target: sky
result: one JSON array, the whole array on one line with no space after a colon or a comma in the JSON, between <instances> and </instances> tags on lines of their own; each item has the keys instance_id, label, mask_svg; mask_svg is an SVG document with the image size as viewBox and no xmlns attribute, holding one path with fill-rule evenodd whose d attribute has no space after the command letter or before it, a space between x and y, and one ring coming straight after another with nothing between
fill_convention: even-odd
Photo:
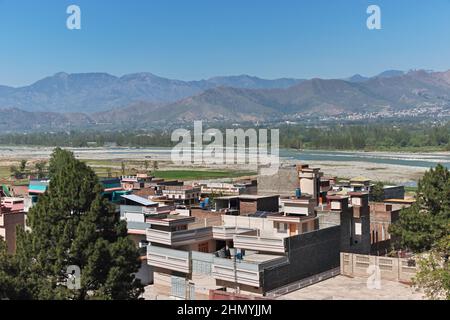
<instances>
[{"instance_id":1,"label":"sky","mask_svg":"<svg viewBox=\"0 0 450 320\"><path fill-rule=\"evenodd\" d=\"M0 84L12 86L28 85L42 78L62 71L70 73L105 72L118 76L136 72L150 72L163 77L185 80L198 80L220 75L232 75L247 74L270 79L283 77L304 78L343 78L357 73L370 76L389 69L409 70L413 69L450 70L450 0L269 0L54 0L0 0ZM369 30L366 25L367 7L373 3L381 8L381 30ZM67 7L74 4L81 8L81 30L70 30L66 28Z\"/></svg>"}]
</instances>

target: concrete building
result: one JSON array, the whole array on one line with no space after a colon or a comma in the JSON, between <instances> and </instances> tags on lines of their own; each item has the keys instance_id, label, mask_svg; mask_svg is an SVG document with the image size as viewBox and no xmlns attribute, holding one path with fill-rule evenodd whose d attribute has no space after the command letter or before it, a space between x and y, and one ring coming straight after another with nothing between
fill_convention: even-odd
<instances>
[{"instance_id":1,"label":"concrete building","mask_svg":"<svg viewBox=\"0 0 450 320\"><path fill-rule=\"evenodd\" d=\"M317 214L319 218L319 225L335 224L340 225L342 238L341 239L341 251L350 253L369 254L371 249L370 234L370 212L368 200L368 193L356 192L348 196L338 195L328 196L328 203L320 207L316 208Z\"/></svg>"},{"instance_id":2,"label":"concrete building","mask_svg":"<svg viewBox=\"0 0 450 320\"><path fill-rule=\"evenodd\" d=\"M162 195L166 196L170 200L174 200L175 204L186 205L191 205L199 203L201 193L201 189L198 187L189 186L181 185L183 186L174 185L174 186L170 185L165 187L162 191Z\"/></svg>"},{"instance_id":3,"label":"concrete building","mask_svg":"<svg viewBox=\"0 0 450 320\"><path fill-rule=\"evenodd\" d=\"M289 196L293 194L298 187L299 189L299 183L297 167L294 165L287 166L281 166L278 170L276 174L272 175L258 175L257 180L257 190L258 194L262 195L269 194L278 194L284 196Z\"/></svg>"},{"instance_id":4,"label":"concrete building","mask_svg":"<svg viewBox=\"0 0 450 320\"><path fill-rule=\"evenodd\" d=\"M243 194L255 194L257 190L257 184L256 180L249 180L247 181L243 181L235 183L206 182L196 182L192 185L195 187L200 187L202 196L220 195L221 196L237 196Z\"/></svg>"},{"instance_id":5,"label":"concrete building","mask_svg":"<svg viewBox=\"0 0 450 320\"><path fill-rule=\"evenodd\" d=\"M241 195L239 196L231 196L221 197L215 198L215 210L218 212L223 212L224 214L239 215L247 215L252 214L256 212L279 212L279 195Z\"/></svg>"},{"instance_id":6,"label":"concrete building","mask_svg":"<svg viewBox=\"0 0 450 320\"><path fill-rule=\"evenodd\" d=\"M287 215L291 215L310 216L315 214L314 209L316 206L315 199L308 197L303 197L299 198L293 197L281 197L280 200L280 211Z\"/></svg>"},{"instance_id":7,"label":"concrete building","mask_svg":"<svg viewBox=\"0 0 450 320\"><path fill-rule=\"evenodd\" d=\"M401 210L398 206L394 207L395 205L384 203L371 203L370 208L370 224L371 246L371 250L372 254L379 255L387 254L391 250L394 243L393 239L389 232L389 228L391 224L396 222L399 218L399 215Z\"/></svg>"},{"instance_id":8,"label":"concrete building","mask_svg":"<svg viewBox=\"0 0 450 320\"><path fill-rule=\"evenodd\" d=\"M146 235L146 229L150 227L149 219L153 216L163 214L169 214L175 211L175 206L166 205L160 202L156 202L131 194L133 195L122 195L123 203L120 207L120 217L127 222L128 234L130 238L134 241L141 254L141 267L136 275L137 278L140 279L143 284L149 284L153 282L153 270L147 262L147 257L146 250L148 243Z\"/></svg>"},{"instance_id":9,"label":"concrete building","mask_svg":"<svg viewBox=\"0 0 450 320\"><path fill-rule=\"evenodd\" d=\"M384 186L383 191L384 189L384 196L383 200L390 199L404 199L405 195L405 187L403 186Z\"/></svg>"},{"instance_id":10,"label":"concrete building","mask_svg":"<svg viewBox=\"0 0 450 320\"><path fill-rule=\"evenodd\" d=\"M224 197L216 202L218 208L234 209L237 215L230 215L223 212L220 223L211 226L193 227L195 218L170 215L153 216L149 222L151 226L147 230L147 240L150 244L147 249L148 263L155 268L155 288L164 294L184 299L207 299L209 290L219 290L263 296L270 296L296 287L297 283L316 275L333 271L340 267L340 251L363 253L370 250L368 193L357 193L352 195L352 203L349 197L340 197L330 198L327 206L315 207L316 200L311 197L298 198L286 198L281 200L283 212L257 212L250 214L239 215L241 197ZM258 208L255 202L253 198L252 209Z\"/></svg>"},{"instance_id":11,"label":"concrete building","mask_svg":"<svg viewBox=\"0 0 450 320\"><path fill-rule=\"evenodd\" d=\"M16 229L18 226L25 227L25 220L24 203L23 199L19 198L14 198L8 197L6 198L0 198L1 202L0 209L0 237L6 242L8 253L14 253L16 249Z\"/></svg>"},{"instance_id":12,"label":"concrete building","mask_svg":"<svg viewBox=\"0 0 450 320\"><path fill-rule=\"evenodd\" d=\"M282 196L290 196L298 189L300 189L302 195L308 195L312 198L315 199L317 204L320 202L320 198L321 192L328 190L326 183L322 181L323 175L319 168L312 168L305 164L300 164L298 165L280 167L276 174L269 176L258 176L258 194L272 194L276 193Z\"/></svg>"}]
</instances>

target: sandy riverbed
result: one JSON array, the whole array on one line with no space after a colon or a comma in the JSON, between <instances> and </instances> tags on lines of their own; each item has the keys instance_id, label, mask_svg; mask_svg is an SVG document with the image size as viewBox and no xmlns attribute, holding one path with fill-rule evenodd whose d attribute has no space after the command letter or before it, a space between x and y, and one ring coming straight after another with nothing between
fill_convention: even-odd
<instances>
[{"instance_id":1,"label":"sandy riverbed","mask_svg":"<svg viewBox=\"0 0 450 320\"><path fill-rule=\"evenodd\" d=\"M344 178L349 178L357 176L364 176L375 181L381 181L395 183L405 183L418 180L428 168L421 167L360 161L347 161L311 160L306 162L311 165L322 168L326 175L331 175ZM112 161L109 163L99 164L100 166L109 167L119 167L120 163L114 163L114 161L158 161L160 169L169 168L174 169L178 168L185 169L190 166L181 166L171 163L170 158L170 149L166 148L75 148L71 149L79 159ZM31 163L43 160L48 160L52 152L53 148L47 147L10 147L0 146L0 166L5 167L12 165L17 165L19 160L25 159ZM409 159L413 158L428 159L432 161L436 158L447 157L449 153L430 153L426 154L406 153L401 153L371 152L369 156L378 158L389 157L404 158ZM215 169L232 169L249 170L256 169L250 166L232 165L226 164L212 167ZM290 160L282 158L282 162L296 163L296 160Z\"/></svg>"}]
</instances>

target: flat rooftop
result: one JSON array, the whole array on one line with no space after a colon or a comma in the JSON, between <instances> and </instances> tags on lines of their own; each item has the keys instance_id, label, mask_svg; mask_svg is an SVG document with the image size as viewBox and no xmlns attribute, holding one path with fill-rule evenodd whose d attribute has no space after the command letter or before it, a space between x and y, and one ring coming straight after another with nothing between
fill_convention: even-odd
<instances>
[{"instance_id":1,"label":"flat rooftop","mask_svg":"<svg viewBox=\"0 0 450 320\"><path fill-rule=\"evenodd\" d=\"M234 199L251 200L255 200L269 198L275 197L279 197L279 195L238 195L234 196L229 196L217 197L216 200L229 200Z\"/></svg>"},{"instance_id":2,"label":"flat rooftop","mask_svg":"<svg viewBox=\"0 0 450 320\"><path fill-rule=\"evenodd\" d=\"M278 299L293 300L424 300L423 293L416 291L408 285L393 281L381 280L381 290L367 288L367 278L358 278L360 277L351 278L340 275L315 284L279 297Z\"/></svg>"},{"instance_id":3,"label":"flat rooftop","mask_svg":"<svg viewBox=\"0 0 450 320\"><path fill-rule=\"evenodd\" d=\"M244 255L243 260L245 262L254 263L258 264L263 263L270 261L279 259L284 257L285 256L277 255L271 255L263 254L255 253L257 254Z\"/></svg>"}]
</instances>

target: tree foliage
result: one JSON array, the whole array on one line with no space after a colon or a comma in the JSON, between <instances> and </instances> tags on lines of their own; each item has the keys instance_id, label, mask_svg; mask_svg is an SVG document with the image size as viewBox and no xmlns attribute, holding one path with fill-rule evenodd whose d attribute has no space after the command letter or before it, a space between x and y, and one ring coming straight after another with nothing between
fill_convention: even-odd
<instances>
[{"instance_id":1,"label":"tree foliage","mask_svg":"<svg viewBox=\"0 0 450 320\"><path fill-rule=\"evenodd\" d=\"M82 162L75 159L72 153L61 149L55 149L50 162L49 170L50 184L47 192L41 196L37 205L30 210L27 222L32 231L18 233L16 258L19 268L19 277L25 281L33 299L137 299L142 292L142 286L133 274L140 268L139 254L133 242L128 238L126 224L120 220L119 214L102 197L102 188L93 170ZM64 285L67 279L67 268L72 265L81 267L81 288L73 291Z\"/></svg>"},{"instance_id":2,"label":"tree foliage","mask_svg":"<svg viewBox=\"0 0 450 320\"><path fill-rule=\"evenodd\" d=\"M419 183L417 201L414 205L401 211L399 221L391 226L390 231L392 235L399 237L401 246L411 249L419 254L418 272L415 278L416 285L424 289L427 296L432 299L450 299L450 272L449 268L450 244L450 173L447 168L439 164L436 168L426 172L423 178Z\"/></svg>"},{"instance_id":3,"label":"tree foliage","mask_svg":"<svg viewBox=\"0 0 450 320\"><path fill-rule=\"evenodd\" d=\"M450 265L449 261L450 247L450 234L447 234L447 236L440 240L433 248L430 252L420 258L418 264L419 270L414 279L415 285L424 289L426 296L431 299L443 299L450 300ZM449 227L448 233L450 233L450 229Z\"/></svg>"},{"instance_id":4,"label":"tree foliage","mask_svg":"<svg viewBox=\"0 0 450 320\"><path fill-rule=\"evenodd\" d=\"M420 252L430 250L435 243L444 236L448 230L448 226L450 219L450 173L447 168L439 164L437 167L426 172L423 178L418 183L417 202L410 207L402 210L400 214L399 221L392 225L389 232L400 239L400 245L416 252Z\"/></svg>"},{"instance_id":5,"label":"tree foliage","mask_svg":"<svg viewBox=\"0 0 450 320\"><path fill-rule=\"evenodd\" d=\"M381 202L385 200L384 197L384 185L382 182L378 182L372 187L371 192L371 200L375 202Z\"/></svg>"},{"instance_id":6,"label":"tree foliage","mask_svg":"<svg viewBox=\"0 0 450 320\"><path fill-rule=\"evenodd\" d=\"M280 131L280 146L285 148L306 149L351 150L393 150L409 148L414 149L429 149L450 150L450 123L440 124L381 123L353 124L344 125L326 124L307 125L297 124L275 124ZM97 147L112 143L118 146L139 147L170 147L178 142L171 142L171 130L152 128L147 130L106 131L82 130L67 132L38 132L31 134L12 133L0 135L0 144L15 145L32 145L82 147L87 147L94 143ZM229 126L214 123L214 127L224 132ZM255 128L254 125L242 124L242 129ZM273 129L273 124L268 127Z\"/></svg>"}]
</instances>

